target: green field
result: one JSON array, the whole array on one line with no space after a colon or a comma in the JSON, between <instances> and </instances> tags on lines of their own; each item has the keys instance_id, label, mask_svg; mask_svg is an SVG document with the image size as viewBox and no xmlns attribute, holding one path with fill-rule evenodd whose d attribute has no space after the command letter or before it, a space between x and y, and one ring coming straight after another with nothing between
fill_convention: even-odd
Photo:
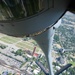
<instances>
[{"instance_id":1,"label":"green field","mask_svg":"<svg viewBox=\"0 0 75 75\"><path fill-rule=\"evenodd\" d=\"M33 50L35 46L35 42L36 43L33 39L31 39L27 41L23 41L22 38L18 38L5 35L1 34L0 33L1 39L0 37L0 41L2 41L8 44L12 44L15 45L20 48L24 50L26 49L31 50ZM40 46L36 46L36 50L38 53L39 49L41 51L39 47Z\"/></svg>"},{"instance_id":2,"label":"green field","mask_svg":"<svg viewBox=\"0 0 75 75\"><path fill-rule=\"evenodd\" d=\"M68 63L72 64L73 67L75 67L75 62L71 61Z\"/></svg>"},{"instance_id":3,"label":"green field","mask_svg":"<svg viewBox=\"0 0 75 75\"><path fill-rule=\"evenodd\" d=\"M25 50L26 49L33 50L35 46L31 43L27 42L23 42L25 41L18 43L17 42L16 46ZM41 49L38 47L36 47L36 51L39 51Z\"/></svg>"},{"instance_id":4,"label":"green field","mask_svg":"<svg viewBox=\"0 0 75 75\"><path fill-rule=\"evenodd\" d=\"M33 50L33 47L28 45L24 42L19 42L21 43L17 43L16 46L21 48L24 49L29 49Z\"/></svg>"},{"instance_id":5,"label":"green field","mask_svg":"<svg viewBox=\"0 0 75 75\"><path fill-rule=\"evenodd\" d=\"M3 36L5 37L0 38L0 40L6 43L12 44L17 42L21 39L19 38L18 38L7 36Z\"/></svg>"}]
</instances>

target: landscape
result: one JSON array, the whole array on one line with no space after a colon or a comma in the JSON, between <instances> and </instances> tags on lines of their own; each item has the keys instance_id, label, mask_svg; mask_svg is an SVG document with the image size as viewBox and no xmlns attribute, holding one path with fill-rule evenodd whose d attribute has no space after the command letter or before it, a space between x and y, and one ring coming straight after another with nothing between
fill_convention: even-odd
<instances>
[{"instance_id":1,"label":"landscape","mask_svg":"<svg viewBox=\"0 0 75 75\"><path fill-rule=\"evenodd\" d=\"M10 36L0 33L0 75L45 75L48 70L48 66L45 55L44 54L38 44L30 37L22 37L24 38L18 37L14 37ZM52 53L53 63L54 74L55 73L58 71L64 66L68 64L72 64L72 66L67 69L60 74L61 75L74 75L75 73L75 15L72 13L68 12L62 17L61 21L62 19L61 25L56 29L54 37ZM38 64L36 63L40 63L40 65L39 67ZM42 70L40 67L41 66L42 66Z\"/></svg>"}]
</instances>

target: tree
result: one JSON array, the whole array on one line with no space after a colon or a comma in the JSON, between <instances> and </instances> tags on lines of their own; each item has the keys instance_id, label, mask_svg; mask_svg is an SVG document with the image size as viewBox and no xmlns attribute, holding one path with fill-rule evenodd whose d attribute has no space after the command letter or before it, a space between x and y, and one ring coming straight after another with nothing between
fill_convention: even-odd
<instances>
[{"instance_id":1,"label":"tree","mask_svg":"<svg viewBox=\"0 0 75 75\"><path fill-rule=\"evenodd\" d=\"M23 53L24 52L20 49L18 49L15 53L15 55L20 55L20 57Z\"/></svg>"},{"instance_id":2,"label":"tree","mask_svg":"<svg viewBox=\"0 0 75 75\"><path fill-rule=\"evenodd\" d=\"M55 34L54 39L57 43L59 41L59 37L60 36L56 35Z\"/></svg>"}]
</instances>

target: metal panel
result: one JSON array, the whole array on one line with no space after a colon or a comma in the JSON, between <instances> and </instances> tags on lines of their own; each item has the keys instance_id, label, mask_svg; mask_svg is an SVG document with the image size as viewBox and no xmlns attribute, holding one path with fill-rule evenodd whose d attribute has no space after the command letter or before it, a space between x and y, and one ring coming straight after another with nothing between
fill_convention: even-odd
<instances>
[{"instance_id":1,"label":"metal panel","mask_svg":"<svg viewBox=\"0 0 75 75\"><path fill-rule=\"evenodd\" d=\"M56 23L59 19L60 17L61 19L61 15L62 17L65 12L68 6L69 2L69 0L54 0L54 8L51 8L47 10L46 11L39 14L35 16L27 18L27 19L18 20L16 21L17 20L13 21L15 20L7 21L1 21L0 24L1 24L0 27L0 31L3 33L14 36L21 36L28 35L32 35L44 30L45 29L52 26L52 24L53 26L55 22Z\"/></svg>"},{"instance_id":2,"label":"metal panel","mask_svg":"<svg viewBox=\"0 0 75 75\"><path fill-rule=\"evenodd\" d=\"M49 0L49 8L54 8L54 0Z\"/></svg>"},{"instance_id":3,"label":"metal panel","mask_svg":"<svg viewBox=\"0 0 75 75\"><path fill-rule=\"evenodd\" d=\"M1 21L6 20L17 20L29 17L39 13L40 12L44 12L47 8L48 10L47 0L1 0L0 3L0 20L3 20Z\"/></svg>"}]
</instances>

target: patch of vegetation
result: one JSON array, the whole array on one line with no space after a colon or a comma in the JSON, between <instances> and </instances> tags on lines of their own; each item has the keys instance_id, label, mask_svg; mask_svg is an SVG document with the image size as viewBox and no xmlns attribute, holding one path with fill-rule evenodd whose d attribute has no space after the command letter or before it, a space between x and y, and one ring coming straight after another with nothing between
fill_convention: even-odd
<instances>
[{"instance_id":1,"label":"patch of vegetation","mask_svg":"<svg viewBox=\"0 0 75 75\"><path fill-rule=\"evenodd\" d=\"M27 62L23 62L20 67L20 68L24 66L26 63Z\"/></svg>"},{"instance_id":2,"label":"patch of vegetation","mask_svg":"<svg viewBox=\"0 0 75 75\"><path fill-rule=\"evenodd\" d=\"M75 62L72 61L68 62L72 64L72 66L74 66L75 68Z\"/></svg>"},{"instance_id":3,"label":"patch of vegetation","mask_svg":"<svg viewBox=\"0 0 75 75\"><path fill-rule=\"evenodd\" d=\"M11 44L15 43L20 40L18 37L18 39L14 37L7 36L3 36L5 37L0 38L1 41Z\"/></svg>"},{"instance_id":4,"label":"patch of vegetation","mask_svg":"<svg viewBox=\"0 0 75 75\"><path fill-rule=\"evenodd\" d=\"M13 54L14 52L15 56L20 55L21 57L24 52L22 49L18 49L16 52L12 51Z\"/></svg>"},{"instance_id":5,"label":"patch of vegetation","mask_svg":"<svg viewBox=\"0 0 75 75\"><path fill-rule=\"evenodd\" d=\"M1 44L0 44L0 48L3 49L4 49L8 46Z\"/></svg>"}]
</instances>

